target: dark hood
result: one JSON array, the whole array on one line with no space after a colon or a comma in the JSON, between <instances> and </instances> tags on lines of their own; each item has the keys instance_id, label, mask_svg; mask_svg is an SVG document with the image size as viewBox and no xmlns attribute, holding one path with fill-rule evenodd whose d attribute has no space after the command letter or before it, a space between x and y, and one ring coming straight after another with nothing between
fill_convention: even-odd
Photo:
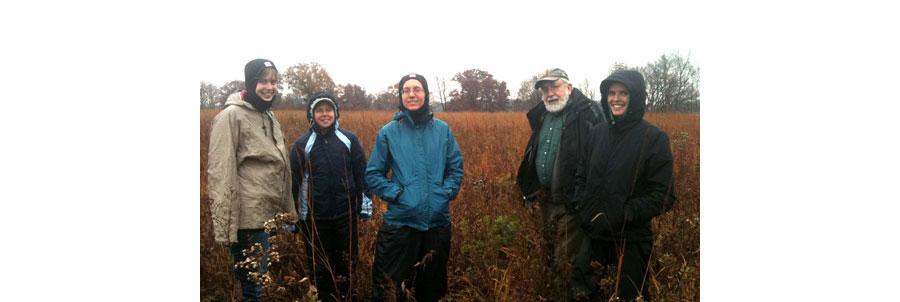
<instances>
[{"instance_id":1,"label":"dark hood","mask_svg":"<svg viewBox=\"0 0 900 302\"><path fill-rule=\"evenodd\" d=\"M430 96L427 80L421 74L411 73L401 78L398 84L398 95L399 99L398 110L402 112L409 112L410 117L415 124L423 124L431 119L433 115L431 111L429 102ZM413 111L409 110L403 105L402 94L403 85L410 79L416 79L421 83L425 94L423 106L417 110Z\"/></svg>"},{"instance_id":2,"label":"dark hood","mask_svg":"<svg viewBox=\"0 0 900 302\"><path fill-rule=\"evenodd\" d=\"M630 70L617 70L601 82L600 88L601 96L601 106L605 115L611 123L626 125L634 124L642 120L645 112L646 102L646 86L644 78L638 71ZM629 89L629 103L625 113L620 119L615 120L609 108L607 97L609 88L615 81L623 84Z\"/></svg>"},{"instance_id":3,"label":"dark hood","mask_svg":"<svg viewBox=\"0 0 900 302\"><path fill-rule=\"evenodd\" d=\"M306 111L310 129L319 130L317 125L314 120L313 107L317 104L316 100L321 99L326 99L319 101L330 101L334 105L335 109L335 122L328 128L333 129L337 127L340 115L339 105L338 102L330 93L324 91L316 94L310 98L307 103L307 109Z\"/></svg>"}]
</instances>

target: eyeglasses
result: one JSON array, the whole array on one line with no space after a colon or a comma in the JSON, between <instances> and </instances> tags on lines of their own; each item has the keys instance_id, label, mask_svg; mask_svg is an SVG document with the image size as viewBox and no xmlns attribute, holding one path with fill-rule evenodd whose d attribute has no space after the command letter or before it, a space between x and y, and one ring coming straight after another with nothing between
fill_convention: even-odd
<instances>
[{"instance_id":1,"label":"eyeglasses","mask_svg":"<svg viewBox=\"0 0 900 302\"><path fill-rule=\"evenodd\" d=\"M546 94L552 91L552 92L556 92L564 85L554 85L550 86L543 86L538 89L543 93Z\"/></svg>"},{"instance_id":2,"label":"eyeglasses","mask_svg":"<svg viewBox=\"0 0 900 302\"><path fill-rule=\"evenodd\" d=\"M408 89L403 89L402 92L403 95L408 95L412 92L414 92L416 94L420 94L424 93L424 90L420 87L416 87L412 90Z\"/></svg>"}]
</instances>

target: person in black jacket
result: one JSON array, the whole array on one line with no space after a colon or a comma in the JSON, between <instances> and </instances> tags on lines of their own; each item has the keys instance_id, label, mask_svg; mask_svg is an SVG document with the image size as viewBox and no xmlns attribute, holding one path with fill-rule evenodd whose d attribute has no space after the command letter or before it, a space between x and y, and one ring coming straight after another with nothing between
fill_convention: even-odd
<instances>
[{"instance_id":1,"label":"person in black jacket","mask_svg":"<svg viewBox=\"0 0 900 302\"><path fill-rule=\"evenodd\" d=\"M590 239L583 243L577 255L573 271L572 282L576 297L592 300L606 300L596 292L596 280L589 262L596 261L605 266L618 265L616 292L606 294L629 302L641 295L644 301L649 301L647 274L653 240L651 219L672 208L676 198L673 189L673 159L668 137L665 132L643 119L646 95L644 78L638 71L620 69L601 82L601 106L609 120L592 128L588 140L581 148L587 163L578 172L576 178L577 193L574 210L579 216Z\"/></svg>"},{"instance_id":2,"label":"person in black jacket","mask_svg":"<svg viewBox=\"0 0 900 302\"><path fill-rule=\"evenodd\" d=\"M571 202L575 194L574 177L580 162L577 146L581 145L591 126L604 121L599 105L586 97L569 83L568 75L561 69L557 68L548 71L533 85L542 92L542 102L538 104L526 114L531 127L532 133L518 171L517 184L520 188L526 203L532 206L537 203L541 209L545 251L549 267L558 280L567 281L568 269L583 239L583 235L578 216L566 211L567 204ZM561 300L566 292L566 284L556 284L552 287L559 291L552 295Z\"/></svg>"},{"instance_id":3,"label":"person in black jacket","mask_svg":"<svg viewBox=\"0 0 900 302\"><path fill-rule=\"evenodd\" d=\"M336 100L327 92L321 92L309 99L307 113L311 129L295 141L290 154L291 169L293 173L292 190L295 197L299 200L300 228L303 232L309 269L313 268L315 275L313 282L317 287L319 299L323 301L345 300L349 293L349 274L358 259L358 236L357 219L368 219L371 215L371 197L364 179L367 162L364 151L356 135L349 131L339 127L340 111Z\"/></svg>"}]
</instances>

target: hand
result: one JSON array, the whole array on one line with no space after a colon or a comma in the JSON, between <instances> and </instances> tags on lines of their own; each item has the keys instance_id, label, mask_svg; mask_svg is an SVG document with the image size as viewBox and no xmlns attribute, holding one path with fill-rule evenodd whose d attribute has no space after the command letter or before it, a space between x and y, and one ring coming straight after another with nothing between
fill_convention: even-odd
<instances>
[{"instance_id":1,"label":"hand","mask_svg":"<svg viewBox=\"0 0 900 302\"><path fill-rule=\"evenodd\" d=\"M616 234L622 232L625 221L625 215L624 210L620 207L603 207L599 212L585 213L591 215L587 217L582 217L585 221L582 223L588 224L590 229L594 231L609 234Z\"/></svg>"},{"instance_id":2,"label":"hand","mask_svg":"<svg viewBox=\"0 0 900 302\"><path fill-rule=\"evenodd\" d=\"M364 221L368 220L371 218L373 210L373 203L370 197L362 194L362 198L360 214L360 219Z\"/></svg>"},{"instance_id":3,"label":"hand","mask_svg":"<svg viewBox=\"0 0 900 302\"><path fill-rule=\"evenodd\" d=\"M284 223L283 228L283 230L291 233L296 234L299 232L299 229L296 223Z\"/></svg>"},{"instance_id":4,"label":"hand","mask_svg":"<svg viewBox=\"0 0 900 302\"><path fill-rule=\"evenodd\" d=\"M303 227L303 225L301 225L305 222L302 220L298 220L298 221L294 223L294 227L291 231L291 233L295 234L299 234L300 232L301 227Z\"/></svg>"},{"instance_id":5,"label":"hand","mask_svg":"<svg viewBox=\"0 0 900 302\"><path fill-rule=\"evenodd\" d=\"M539 200L546 197L545 194L544 190L539 190L526 196L523 196L523 203L533 208L538 201Z\"/></svg>"}]
</instances>

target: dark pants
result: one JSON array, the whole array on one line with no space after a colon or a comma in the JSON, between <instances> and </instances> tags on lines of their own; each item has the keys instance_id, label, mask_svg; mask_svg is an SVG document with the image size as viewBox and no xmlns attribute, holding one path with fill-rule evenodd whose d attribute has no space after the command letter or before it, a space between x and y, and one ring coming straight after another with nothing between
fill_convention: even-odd
<instances>
[{"instance_id":1,"label":"dark pants","mask_svg":"<svg viewBox=\"0 0 900 302\"><path fill-rule=\"evenodd\" d=\"M584 230L580 227L581 223L578 215L566 212L565 204L551 202L546 194L541 196L538 201L542 215L545 255L552 282L546 286L551 287L550 298L557 301L566 301L569 297L569 277L572 273L572 266L581 245L585 243L587 237Z\"/></svg>"},{"instance_id":2,"label":"dark pants","mask_svg":"<svg viewBox=\"0 0 900 302\"><path fill-rule=\"evenodd\" d=\"M260 301L260 296L262 292L262 287L258 284L248 278L248 273L255 271L264 274L267 269L268 248L272 245L267 239L271 236L262 229L239 229L237 233L238 237L238 244L231 244L231 252L233 259L232 268L238 262L246 259L247 257L243 255L243 250L248 249L256 243L260 243L265 257L260 260L259 267L255 270L250 270L243 268L234 268L235 277L241 285L243 301Z\"/></svg>"},{"instance_id":3,"label":"dark pants","mask_svg":"<svg viewBox=\"0 0 900 302\"><path fill-rule=\"evenodd\" d=\"M599 293L597 284L598 280L595 271L590 265L591 260L602 264L604 273L610 265L617 265L621 273L618 282L618 297L625 301L633 301L639 294L643 296L643 301L650 302L648 278L648 264L652 247L652 242L628 242L624 243L597 239L586 239L577 256L574 265L571 283L576 297L589 301L605 301L616 293ZM623 257L619 266L619 255Z\"/></svg>"},{"instance_id":4,"label":"dark pants","mask_svg":"<svg viewBox=\"0 0 900 302\"><path fill-rule=\"evenodd\" d=\"M322 301L346 301L346 297L352 296L350 292L350 274L358 259L358 243L357 220L355 216L349 215L343 218L324 220L306 221L302 228L308 268L314 271L313 285L315 283L318 293L318 298Z\"/></svg>"},{"instance_id":5,"label":"dark pants","mask_svg":"<svg viewBox=\"0 0 900 302\"><path fill-rule=\"evenodd\" d=\"M373 283L374 288L373 301L380 302L385 300L389 296L394 297L393 301L406 301L406 293L402 290L400 285L404 282L404 288L415 288L415 295L416 301L423 302L438 301L447 293L447 265L449 258L451 239L451 225L435 227L425 231L418 230L405 226L397 226L386 223L382 223L376 239L376 248L373 266Z\"/></svg>"}]
</instances>

